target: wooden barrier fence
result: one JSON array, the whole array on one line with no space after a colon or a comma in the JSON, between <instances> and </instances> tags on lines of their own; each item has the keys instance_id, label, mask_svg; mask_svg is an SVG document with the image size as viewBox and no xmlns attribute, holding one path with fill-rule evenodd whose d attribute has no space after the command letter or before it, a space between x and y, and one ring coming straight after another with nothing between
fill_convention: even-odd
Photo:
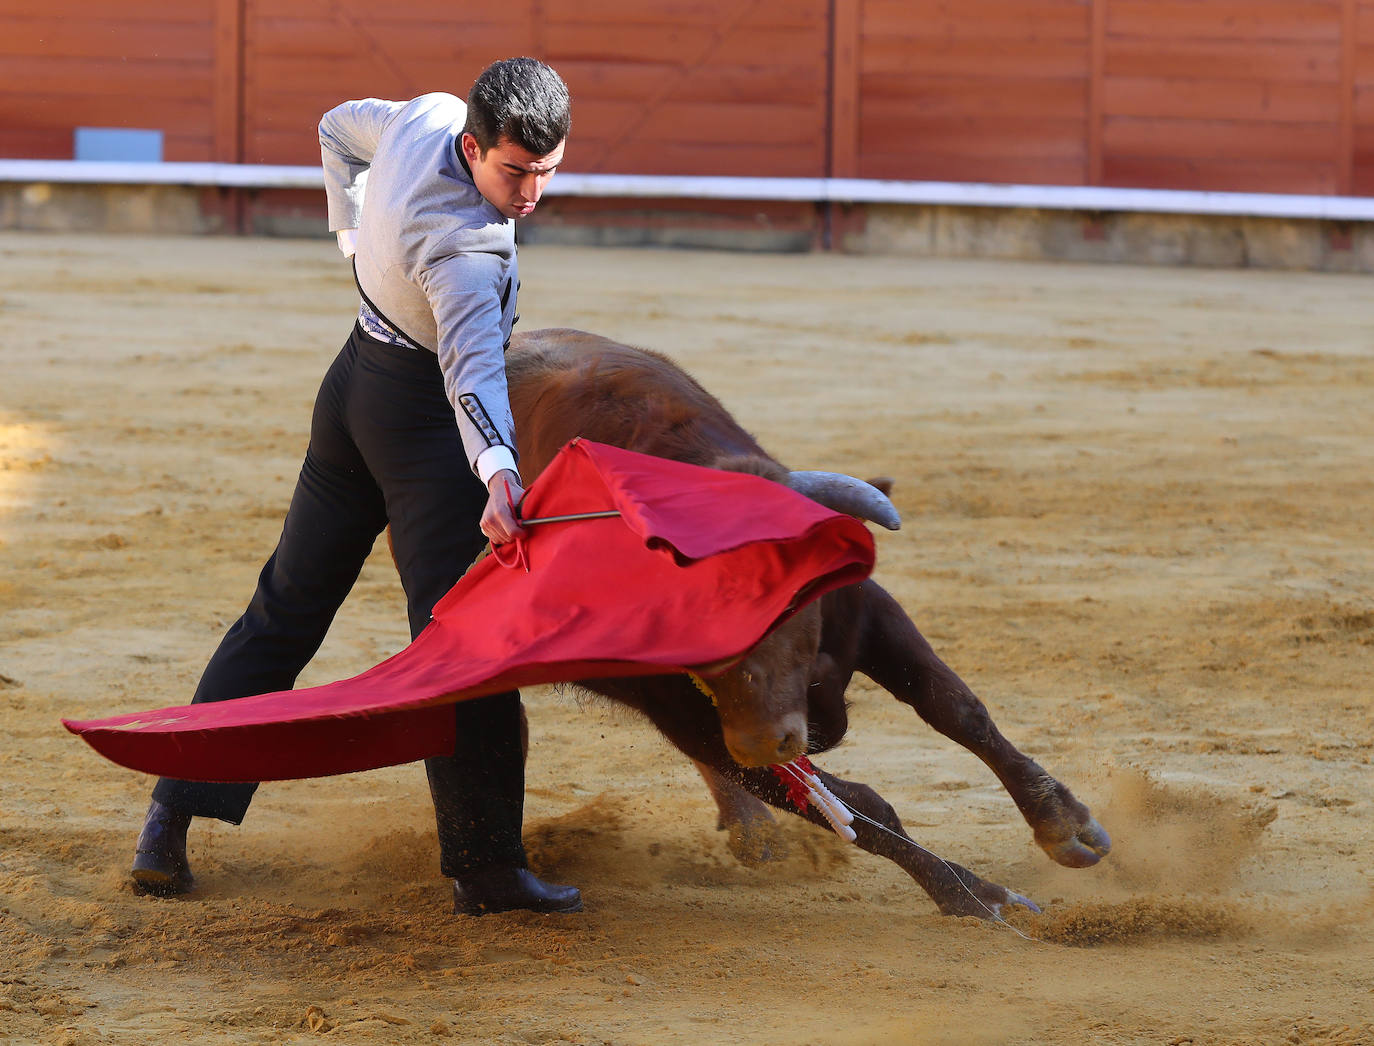
<instances>
[{"instance_id":1,"label":"wooden barrier fence","mask_svg":"<svg viewBox=\"0 0 1374 1046\"><path fill-rule=\"evenodd\" d=\"M360 0L123 0L118 5L83 0L0 0L0 157L70 158L75 127L147 128L162 131L166 161L286 164L318 163L314 126L323 110L350 96L407 97L430 89L463 93L490 58L523 52L544 58L564 73L575 98L574 133L565 170L602 173L865 178L1359 195L1374 195L1374 0L662 0L656 4L623 0L411 0L395 5L363 5Z\"/></svg>"}]
</instances>

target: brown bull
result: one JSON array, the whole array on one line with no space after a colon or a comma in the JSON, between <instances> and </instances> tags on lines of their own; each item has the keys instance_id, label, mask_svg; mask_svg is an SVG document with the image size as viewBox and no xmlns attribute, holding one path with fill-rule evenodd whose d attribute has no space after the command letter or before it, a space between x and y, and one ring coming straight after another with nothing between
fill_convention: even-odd
<instances>
[{"instance_id":1,"label":"brown bull","mask_svg":"<svg viewBox=\"0 0 1374 1046\"><path fill-rule=\"evenodd\" d=\"M938 657L894 599L871 579L828 594L766 637L739 664L709 679L709 694L685 676L580 681L584 687L641 710L674 745L696 762L720 808L720 826L730 830L733 853L745 862L767 859L772 818L763 803L827 824L813 803L798 812L770 765L835 747L848 728L844 693L855 671L862 673L909 705L931 726L979 756L1001 780L1050 858L1073 868L1095 864L1111 847L1107 834L1069 790L1001 736L982 702ZM879 490L848 477L790 472L765 452L716 399L667 358L577 330L541 330L515 337L506 361L523 475L528 483L546 466L560 447L575 436L698 465L750 471L787 484L832 507L895 528L896 512ZM830 790L861 816L853 823L859 847L894 861L914 878L947 914L985 916L1027 899L930 853L911 842L891 806L869 787L819 773Z\"/></svg>"}]
</instances>

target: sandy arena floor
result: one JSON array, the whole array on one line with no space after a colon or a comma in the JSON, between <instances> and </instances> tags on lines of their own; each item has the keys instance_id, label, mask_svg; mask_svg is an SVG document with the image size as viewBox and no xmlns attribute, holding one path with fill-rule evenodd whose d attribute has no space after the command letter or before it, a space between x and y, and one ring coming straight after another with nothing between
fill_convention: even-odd
<instances>
[{"instance_id":1,"label":"sandy arena floor","mask_svg":"<svg viewBox=\"0 0 1374 1046\"><path fill-rule=\"evenodd\" d=\"M1018 743L1092 806L1117 843L1099 868L1073 872L1050 864L989 772L882 692L856 685L850 739L821 765L879 788L923 844L1045 904L1043 917L1013 916L1029 942L1002 925L944 918L903 873L794 820L785 861L754 871L733 863L693 769L639 721L550 691L532 691L527 841L539 871L585 889L586 914L453 919L419 767L264 787L243 828L196 822L190 842L200 890L169 902L134 896L125 875L151 781L99 759L57 721L182 703L272 547L299 462L315 387L350 326L355 299L347 266L327 242L59 237L0 234L0 753L0 1041L64 1043L470 1042L477 1043L970 1043L1349 1044L1374 1042L1374 749L1370 673L1374 651L1374 283L1362 277L862 258L531 248L523 252L522 328L574 325L666 351L688 366L787 464L895 476L905 529L881 538L877 574ZM351 676L404 644L404 609L384 547L373 558L304 683Z\"/></svg>"}]
</instances>

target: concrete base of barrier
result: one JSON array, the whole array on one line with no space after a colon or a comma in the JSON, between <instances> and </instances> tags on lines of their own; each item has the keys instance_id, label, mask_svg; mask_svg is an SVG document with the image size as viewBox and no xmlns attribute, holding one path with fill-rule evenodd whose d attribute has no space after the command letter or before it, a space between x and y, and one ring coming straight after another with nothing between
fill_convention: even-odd
<instances>
[{"instance_id":1,"label":"concrete base of barrier","mask_svg":"<svg viewBox=\"0 0 1374 1046\"><path fill-rule=\"evenodd\" d=\"M661 246L789 252L829 248L856 254L934 256L1356 272L1374 272L1374 222L1259 217L902 204L839 205L781 201L679 200L548 197L537 216L521 224L521 242L619 246ZM160 234L216 234L238 231L267 236L327 236L323 193L297 189L244 189L166 185L121 185L0 182L0 229Z\"/></svg>"},{"instance_id":2,"label":"concrete base of barrier","mask_svg":"<svg viewBox=\"0 0 1374 1046\"><path fill-rule=\"evenodd\" d=\"M993 258L1350 272L1374 272L1374 223L1259 217L988 208L870 205L847 219L840 241L841 248L854 253Z\"/></svg>"},{"instance_id":3,"label":"concrete base of barrier","mask_svg":"<svg viewBox=\"0 0 1374 1046\"><path fill-rule=\"evenodd\" d=\"M228 228L223 215L214 213L202 198L208 190L181 186L24 183L0 182L0 229L53 232L98 232L152 234L192 234L222 232Z\"/></svg>"}]
</instances>

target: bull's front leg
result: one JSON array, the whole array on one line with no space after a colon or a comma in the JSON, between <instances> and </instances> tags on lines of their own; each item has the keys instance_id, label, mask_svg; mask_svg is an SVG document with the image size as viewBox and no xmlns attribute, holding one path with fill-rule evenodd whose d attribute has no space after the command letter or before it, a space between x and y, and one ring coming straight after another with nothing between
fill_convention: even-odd
<instances>
[{"instance_id":1,"label":"bull's front leg","mask_svg":"<svg viewBox=\"0 0 1374 1046\"><path fill-rule=\"evenodd\" d=\"M717 829L728 833L728 847L733 856L746 867L755 867L785 856L785 848L777 824L767 806L758 798L746 792L706 762L694 760L694 764L704 780L718 811Z\"/></svg>"},{"instance_id":2,"label":"bull's front leg","mask_svg":"<svg viewBox=\"0 0 1374 1046\"><path fill-rule=\"evenodd\" d=\"M821 782L857 816L851 826L855 832L855 844L865 851L895 862L927 892L943 914L984 918L996 917L1007 905L1022 904L1038 912L1040 908L1024 896L982 878L956 863L945 861L910 838L890 804L868 785L840 779L817 769ZM734 784L746 794L798 815L830 831L830 825L812 801L800 808L795 787L791 790L775 768L745 768L732 764L715 768L719 779Z\"/></svg>"},{"instance_id":3,"label":"bull's front leg","mask_svg":"<svg viewBox=\"0 0 1374 1046\"><path fill-rule=\"evenodd\" d=\"M862 623L854 667L913 708L930 726L977 755L998 777L1033 831L1036 842L1054 861L1069 867L1089 867L1108 853L1112 844L1107 833L1071 791L1013 745L998 730L986 708L958 676L943 663L896 600L871 579L851 590L863 601L857 612Z\"/></svg>"}]
</instances>

